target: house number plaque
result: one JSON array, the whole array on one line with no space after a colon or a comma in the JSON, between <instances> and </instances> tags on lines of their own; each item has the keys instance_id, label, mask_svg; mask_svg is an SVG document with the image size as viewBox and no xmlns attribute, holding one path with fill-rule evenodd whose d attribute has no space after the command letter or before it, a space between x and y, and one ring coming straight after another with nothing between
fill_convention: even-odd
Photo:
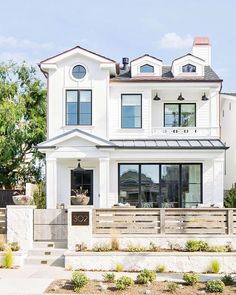
<instances>
[{"instance_id":1,"label":"house number plaque","mask_svg":"<svg viewBox=\"0 0 236 295\"><path fill-rule=\"evenodd\" d=\"M89 212L72 212L72 226L88 226L89 224Z\"/></svg>"}]
</instances>

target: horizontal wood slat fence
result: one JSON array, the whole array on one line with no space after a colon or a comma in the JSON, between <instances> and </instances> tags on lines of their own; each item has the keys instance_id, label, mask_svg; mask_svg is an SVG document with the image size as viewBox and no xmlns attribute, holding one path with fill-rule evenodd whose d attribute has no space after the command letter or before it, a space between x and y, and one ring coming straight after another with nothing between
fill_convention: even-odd
<instances>
[{"instance_id":1,"label":"horizontal wood slat fence","mask_svg":"<svg viewBox=\"0 0 236 295\"><path fill-rule=\"evenodd\" d=\"M66 241L67 239L67 223L68 225L67 216L67 211L63 209L35 209L34 212L34 240L37 241Z\"/></svg>"},{"instance_id":2,"label":"horizontal wood slat fence","mask_svg":"<svg viewBox=\"0 0 236 295\"><path fill-rule=\"evenodd\" d=\"M218 209L214 208L194 209L171 209L167 208L155 209L138 209L119 208L117 209L93 209L93 233L96 234L153 234L178 234L182 235L187 234L192 234L196 235L205 234L223 234L221 235L230 234L236 234L236 209Z\"/></svg>"},{"instance_id":3,"label":"horizontal wood slat fence","mask_svg":"<svg viewBox=\"0 0 236 295\"><path fill-rule=\"evenodd\" d=\"M2 208L0 210L0 235L5 235L6 233L6 209Z\"/></svg>"}]
</instances>

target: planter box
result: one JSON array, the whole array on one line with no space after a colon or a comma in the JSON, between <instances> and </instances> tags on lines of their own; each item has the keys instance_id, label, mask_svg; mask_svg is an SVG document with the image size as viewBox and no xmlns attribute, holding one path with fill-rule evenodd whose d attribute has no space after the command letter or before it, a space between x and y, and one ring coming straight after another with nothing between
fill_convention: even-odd
<instances>
[{"instance_id":1,"label":"planter box","mask_svg":"<svg viewBox=\"0 0 236 295\"><path fill-rule=\"evenodd\" d=\"M24 265L24 260L27 255L26 252L18 251L12 252L13 254L13 267L18 266L20 267ZM2 261L5 254L5 252L0 252L0 266L2 265Z\"/></svg>"},{"instance_id":2,"label":"planter box","mask_svg":"<svg viewBox=\"0 0 236 295\"><path fill-rule=\"evenodd\" d=\"M65 252L65 268L70 266L74 269L93 270L101 270L114 271L117 264L122 264L125 271L139 271L146 268L155 270L158 265L163 264L167 267L167 271L174 272L189 272L193 271L199 273L207 272L213 260L217 260L220 264L221 268L220 272L232 273L236 273L236 253L234 252L221 253L211 252L141 252L137 253L125 252L77 252L69 250Z\"/></svg>"}]
</instances>

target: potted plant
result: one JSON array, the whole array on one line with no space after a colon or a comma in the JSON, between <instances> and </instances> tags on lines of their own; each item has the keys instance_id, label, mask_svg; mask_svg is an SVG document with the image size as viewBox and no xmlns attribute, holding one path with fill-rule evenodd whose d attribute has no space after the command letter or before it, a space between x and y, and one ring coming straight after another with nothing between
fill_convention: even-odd
<instances>
[{"instance_id":1,"label":"potted plant","mask_svg":"<svg viewBox=\"0 0 236 295\"><path fill-rule=\"evenodd\" d=\"M30 205L31 203L31 197L27 195L23 194L20 194L17 192L16 191L12 197L13 201L15 205Z\"/></svg>"},{"instance_id":2,"label":"potted plant","mask_svg":"<svg viewBox=\"0 0 236 295\"><path fill-rule=\"evenodd\" d=\"M88 190L83 190L82 186L77 190L71 190L76 194L72 196L71 197L71 201L72 205L88 205L90 199L91 198L87 196Z\"/></svg>"}]
</instances>

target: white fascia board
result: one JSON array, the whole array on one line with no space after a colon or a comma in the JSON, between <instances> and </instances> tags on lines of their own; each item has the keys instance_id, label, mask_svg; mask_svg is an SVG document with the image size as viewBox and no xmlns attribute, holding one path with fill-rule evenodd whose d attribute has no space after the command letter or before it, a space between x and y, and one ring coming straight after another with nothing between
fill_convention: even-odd
<instances>
[{"instance_id":1,"label":"white fascia board","mask_svg":"<svg viewBox=\"0 0 236 295\"><path fill-rule=\"evenodd\" d=\"M100 64L100 68L103 70L109 70L110 73L114 75L116 75L116 64L115 64L111 62L105 62L107 63L102 63Z\"/></svg>"},{"instance_id":2,"label":"white fascia board","mask_svg":"<svg viewBox=\"0 0 236 295\"><path fill-rule=\"evenodd\" d=\"M40 67L42 71L48 72L50 70L55 70L53 71L57 70L57 65L53 63L43 63L39 65L41 66Z\"/></svg>"}]
</instances>

